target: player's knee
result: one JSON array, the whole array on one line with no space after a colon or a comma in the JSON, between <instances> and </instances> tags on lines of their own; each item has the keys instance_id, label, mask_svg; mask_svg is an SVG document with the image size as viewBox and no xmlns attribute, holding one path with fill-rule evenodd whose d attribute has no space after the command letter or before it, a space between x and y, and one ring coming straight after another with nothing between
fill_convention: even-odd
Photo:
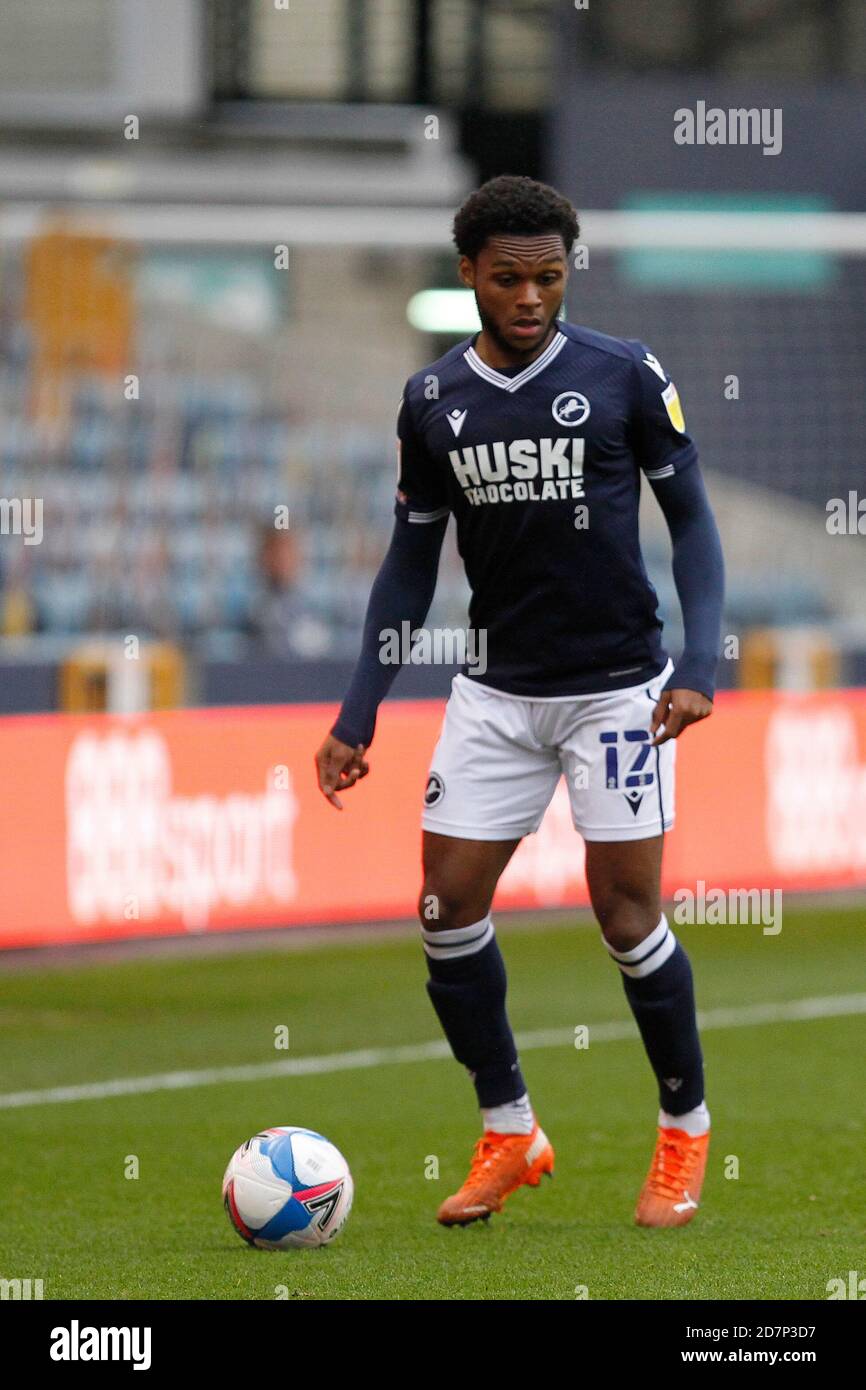
<instances>
[{"instance_id":1,"label":"player's knee","mask_svg":"<svg viewBox=\"0 0 866 1390\"><path fill-rule=\"evenodd\" d=\"M468 926L482 919L490 909L477 901L469 894L458 886L449 886L428 879L422 888L418 904L418 913L421 924L427 930L451 930Z\"/></svg>"},{"instance_id":2,"label":"player's knee","mask_svg":"<svg viewBox=\"0 0 866 1390\"><path fill-rule=\"evenodd\" d=\"M616 951L627 951L635 948L657 927L660 916L660 904L656 895L645 895L631 891L620 892L612 891L601 900L594 903L594 910L606 942Z\"/></svg>"}]
</instances>

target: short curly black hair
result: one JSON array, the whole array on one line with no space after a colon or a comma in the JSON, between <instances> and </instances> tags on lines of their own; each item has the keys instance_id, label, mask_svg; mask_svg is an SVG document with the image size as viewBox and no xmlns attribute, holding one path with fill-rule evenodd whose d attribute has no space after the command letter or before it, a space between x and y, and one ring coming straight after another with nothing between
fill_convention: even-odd
<instances>
[{"instance_id":1,"label":"short curly black hair","mask_svg":"<svg viewBox=\"0 0 866 1390\"><path fill-rule=\"evenodd\" d=\"M489 180L467 197L456 213L453 224L453 239L459 253L474 261L490 236L506 234L531 236L550 233L562 235L567 256L580 232L577 215L571 203L550 186L524 176L501 175Z\"/></svg>"}]
</instances>

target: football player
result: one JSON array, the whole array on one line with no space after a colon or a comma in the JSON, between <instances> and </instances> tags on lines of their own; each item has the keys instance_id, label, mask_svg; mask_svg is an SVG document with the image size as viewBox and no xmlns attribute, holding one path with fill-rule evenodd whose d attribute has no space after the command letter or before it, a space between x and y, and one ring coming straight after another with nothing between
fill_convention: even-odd
<instances>
[{"instance_id":1,"label":"football player","mask_svg":"<svg viewBox=\"0 0 866 1390\"><path fill-rule=\"evenodd\" d=\"M485 639L485 663L467 664L454 678L424 797L421 932L429 976L426 988L455 1057L469 1071L483 1119L466 1183L439 1208L441 1223L463 1225L498 1211L511 1192L553 1170L554 1154L530 1102L506 1010L506 973L490 912L497 881L523 837L537 830L561 776L565 777L574 825L585 841L588 890L607 951L619 972L659 1089L656 1147L634 1216L641 1226L678 1226L690 1221L699 1203L710 1132L690 962L661 909L660 876L664 836L673 824L676 739L711 713L721 630L723 563L719 538L675 385L653 351L640 341L616 338L560 319L578 221L572 205L553 188L524 177L501 176L472 192L454 217L461 282L474 291L482 330L407 379L398 416L399 465L393 538L371 592L359 660L337 721L316 755L320 789L332 804L366 774L377 709L399 668L379 660L382 631L422 626L434 593L441 544L451 514L471 590L470 628ZM653 490L671 534L673 575L684 619L684 650L675 664L662 645L656 594L648 579L639 546L638 507L642 477Z\"/></svg>"}]
</instances>

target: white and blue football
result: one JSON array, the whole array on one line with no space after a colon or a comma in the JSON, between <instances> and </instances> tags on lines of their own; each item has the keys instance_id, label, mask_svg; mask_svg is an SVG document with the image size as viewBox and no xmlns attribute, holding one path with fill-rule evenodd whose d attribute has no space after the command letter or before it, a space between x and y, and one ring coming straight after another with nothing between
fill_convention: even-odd
<instances>
[{"instance_id":1,"label":"white and blue football","mask_svg":"<svg viewBox=\"0 0 866 1390\"><path fill-rule=\"evenodd\" d=\"M222 1183L223 1202L231 1224L245 1242L262 1249L282 1249L320 1246L331 1242L344 1227L352 1207L354 1187L348 1164L338 1149L321 1134L301 1127L279 1126L262 1131L237 1148L228 1165Z\"/></svg>"}]
</instances>

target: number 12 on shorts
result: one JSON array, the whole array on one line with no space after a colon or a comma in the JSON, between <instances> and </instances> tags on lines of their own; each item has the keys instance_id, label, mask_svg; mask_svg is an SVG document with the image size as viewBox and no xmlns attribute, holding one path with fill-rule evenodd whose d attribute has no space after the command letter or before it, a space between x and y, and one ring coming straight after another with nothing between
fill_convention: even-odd
<instances>
[{"instance_id":1,"label":"number 12 on shorts","mask_svg":"<svg viewBox=\"0 0 866 1390\"><path fill-rule=\"evenodd\" d=\"M643 770L651 752L650 733L646 729L639 730L607 731L599 735L600 741L605 747L605 784L607 789L620 790L630 790L634 788L651 786L654 781L654 772ZM635 745L635 754L621 780L619 739L626 745ZM623 755L626 756L628 749L623 747Z\"/></svg>"}]
</instances>

